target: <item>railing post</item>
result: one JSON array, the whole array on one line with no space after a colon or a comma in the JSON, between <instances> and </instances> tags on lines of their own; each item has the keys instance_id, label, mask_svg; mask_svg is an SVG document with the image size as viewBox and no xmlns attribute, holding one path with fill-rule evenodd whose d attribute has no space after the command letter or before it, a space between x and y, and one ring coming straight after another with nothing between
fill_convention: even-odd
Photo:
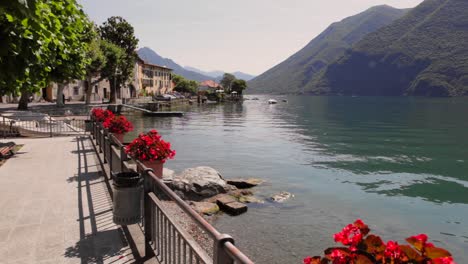
<instances>
[{"instance_id":1,"label":"railing post","mask_svg":"<svg viewBox=\"0 0 468 264\"><path fill-rule=\"evenodd\" d=\"M122 172L123 171L124 171L125 166L124 163L128 159L127 157L127 153L125 151L125 146L121 146L120 149L120 160L121 164L120 164Z\"/></svg>"},{"instance_id":2,"label":"railing post","mask_svg":"<svg viewBox=\"0 0 468 264\"><path fill-rule=\"evenodd\" d=\"M53 137L52 126L52 119L50 115L49 116L49 123L50 137Z\"/></svg>"},{"instance_id":3,"label":"railing post","mask_svg":"<svg viewBox=\"0 0 468 264\"><path fill-rule=\"evenodd\" d=\"M6 138L6 130L7 128L5 118L3 115L3 121L2 130L3 138Z\"/></svg>"},{"instance_id":4,"label":"railing post","mask_svg":"<svg viewBox=\"0 0 468 264\"><path fill-rule=\"evenodd\" d=\"M230 236L226 234L221 234L220 236L215 238L214 241L213 264L233 264L234 262L232 258L229 255L224 249L224 243L229 241L230 242L234 245L234 239Z\"/></svg>"},{"instance_id":5,"label":"railing post","mask_svg":"<svg viewBox=\"0 0 468 264\"><path fill-rule=\"evenodd\" d=\"M148 258L154 256L154 252L151 246L152 236L152 221L151 204L152 202L149 195L151 191L151 186L149 172L154 170L148 168L143 171L144 189L144 193L143 204L144 202L143 219L144 232L145 242L145 257Z\"/></svg>"}]
</instances>

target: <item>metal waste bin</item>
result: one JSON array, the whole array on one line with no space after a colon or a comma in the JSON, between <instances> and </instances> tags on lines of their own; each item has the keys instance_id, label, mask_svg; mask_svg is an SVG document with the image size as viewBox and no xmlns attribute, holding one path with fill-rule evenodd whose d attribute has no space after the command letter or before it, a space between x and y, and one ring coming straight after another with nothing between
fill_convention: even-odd
<instances>
[{"instance_id":1,"label":"metal waste bin","mask_svg":"<svg viewBox=\"0 0 468 264\"><path fill-rule=\"evenodd\" d=\"M113 223L120 225L129 225L139 223L141 220L141 215L142 211L141 207L143 195L143 181L140 174L135 172L121 172L119 173L112 173L113 183Z\"/></svg>"}]
</instances>

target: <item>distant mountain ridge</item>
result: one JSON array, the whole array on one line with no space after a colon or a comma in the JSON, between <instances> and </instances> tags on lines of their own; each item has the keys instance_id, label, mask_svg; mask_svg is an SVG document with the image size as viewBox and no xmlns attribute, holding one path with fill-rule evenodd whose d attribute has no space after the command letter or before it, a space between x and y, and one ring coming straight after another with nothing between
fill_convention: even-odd
<instances>
[{"instance_id":1,"label":"distant mountain ridge","mask_svg":"<svg viewBox=\"0 0 468 264\"><path fill-rule=\"evenodd\" d=\"M209 71L209 72L198 69L193 67L187 66L185 66L185 69L191 71L199 73L214 78L214 80L218 81L221 80L225 72L223 71ZM256 76L238 71L235 72L231 73L232 74L238 79L242 79L248 81L254 78Z\"/></svg>"},{"instance_id":2,"label":"distant mountain ridge","mask_svg":"<svg viewBox=\"0 0 468 264\"><path fill-rule=\"evenodd\" d=\"M324 31L310 42L302 49L284 61L255 78L248 83L249 89L249 93L301 93L315 76L329 64L338 59L345 54L345 51L368 34L377 30L391 23L405 14L409 10L405 9L398 9L385 5L373 7L361 13L344 19L342 21L333 23Z\"/></svg>"},{"instance_id":3,"label":"distant mountain ridge","mask_svg":"<svg viewBox=\"0 0 468 264\"><path fill-rule=\"evenodd\" d=\"M141 59L145 61L150 63L168 67L174 70L174 73L182 76L185 78L201 82L201 81L213 79L211 77L192 71L186 69L178 64L172 60L167 58L164 58L148 47L142 47L137 52Z\"/></svg>"},{"instance_id":4,"label":"distant mountain ridge","mask_svg":"<svg viewBox=\"0 0 468 264\"><path fill-rule=\"evenodd\" d=\"M315 94L366 95L388 95L397 96L406 95L429 96L455 96L468 95L468 46L466 42L468 38L468 0L425 0L406 15L388 26L368 35L347 52L345 56L328 67L317 80L309 84L306 90Z\"/></svg>"}]
</instances>

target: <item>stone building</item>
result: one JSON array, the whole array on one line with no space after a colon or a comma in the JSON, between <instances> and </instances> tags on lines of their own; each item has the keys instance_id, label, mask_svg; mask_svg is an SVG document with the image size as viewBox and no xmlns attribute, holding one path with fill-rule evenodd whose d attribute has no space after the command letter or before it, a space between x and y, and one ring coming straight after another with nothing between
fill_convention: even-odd
<instances>
[{"instance_id":1,"label":"stone building","mask_svg":"<svg viewBox=\"0 0 468 264\"><path fill-rule=\"evenodd\" d=\"M138 96L151 95L159 95L169 93L173 91L174 85L172 81L172 69L162 66L145 62L141 59L138 59L135 68L134 77L134 81L130 89L134 89L138 94Z\"/></svg>"}]
</instances>

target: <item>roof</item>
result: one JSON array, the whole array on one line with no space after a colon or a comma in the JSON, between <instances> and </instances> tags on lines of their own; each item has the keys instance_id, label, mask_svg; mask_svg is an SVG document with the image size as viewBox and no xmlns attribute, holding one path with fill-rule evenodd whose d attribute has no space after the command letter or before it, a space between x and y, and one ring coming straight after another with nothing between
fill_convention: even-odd
<instances>
[{"instance_id":1,"label":"roof","mask_svg":"<svg viewBox=\"0 0 468 264\"><path fill-rule=\"evenodd\" d=\"M204 86L212 88L216 88L220 87L220 84L212 80L206 80L202 82L201 81L200 86Z\"/></svg>"},{"instance_id":2,"label":"roof","mask_svg":"<svg viewBox=\"0 0 468 264\"><path fill-rule=\"evenodd\" d=\"M169 68L168 67L155 64L150 63L146 61L139 56L137 56L138 60L137 58L138 62L139 62L145 65L161 68L173 71L173 69Z\"/></svg>"}]
</instances>

